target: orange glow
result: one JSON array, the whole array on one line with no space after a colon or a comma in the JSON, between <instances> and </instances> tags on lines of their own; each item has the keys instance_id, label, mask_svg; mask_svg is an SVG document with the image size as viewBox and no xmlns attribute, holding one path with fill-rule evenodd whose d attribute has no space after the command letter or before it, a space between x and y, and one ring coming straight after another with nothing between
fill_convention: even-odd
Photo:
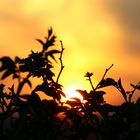
<instances>
[{"instance_id":1,"label":"orange glow","mask_svg":"<svg viewBox=\"0 0 140 140\"><path fill-rule=\"evenodd\" d=\"M95 74L93 78L94 78L93 83L97 81L101 78L103 72L109 65L114 64L112 72L113 73L109 72L109 76L117 79L120 77L127 80L124 81L125 86L132 82L138 82L140 75L140 69L139 65L140 59L139 54L137 58L136 56L131 54L132 50L139 52L132 48L132 46L139 46L140 42L139 38L140 34L139 29L133 31L132 28L129 32L127 24L121 21L122 17L118 17L121 11L113 11L118 9L113 9L113 1L91 0L87 1L83 0L71 1L59 0L44 1L46 0L26 0L22 1L17 0L11 1L4 1L0 0L0 5L0 56L4 56L7 55L12 57L17 56L22 58L26 57L30 52L30 50L39 50L40 48L39 44L34 40L37 38L43 39L47 32L48 27L52 26L58 38L63 41L65 52L64 50L63 60L65 68L60 79L62 85L68 89L69 83L71 85L76 83L81 84L82 89L87 90L91 89L90 85L83 77L86 72L92 72ZM106 99L112 100L117 100L121 101L119 96L116 94L115 98L107 94ZM54 73L57 73L59 71L54 65ZM39 84L39 80L35 79L35 83ZM116 3L121 4L121 1L115 1ZM67 96L73 95L72 90L70 95ZM129 25L129 18L128 20L127 19Z\"/></svg>"}]
</instances>

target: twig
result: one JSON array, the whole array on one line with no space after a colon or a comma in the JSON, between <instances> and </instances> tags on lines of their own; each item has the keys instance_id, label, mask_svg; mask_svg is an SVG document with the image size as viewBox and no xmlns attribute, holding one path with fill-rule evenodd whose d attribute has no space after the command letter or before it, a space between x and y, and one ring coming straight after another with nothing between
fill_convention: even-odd
<instances>
[{"instance_id":1,"label":"twig","mask_svg":"<svg viewBox=\"0 0 140 140\"><path fill-rule=\"evenodd\" d=\"M89 77L89 81L93 90L94 92L95 90L95 89L92 82L91 77Z\"/></svg>"},{"instance_id":2,"label":"twig","mask_svg":"<svg viewBox=\"0 0 140 140\"><path fill-rule=\"evenodd\" d=\"M87 81L88 79L93 90L94 92L95 90L95 89L92 82L91 77L93 74L94 73L87 72L85 76L83 76L88 78Z\"/></svg>"},{"instance_id":3,"label":"twig","mask_svg":"<svg viewBox=\"0 0 140 140\"><path fill-rule=\"evenodd\" d=\"M59 61L60 59L60 65L61 67L56 80L56 83L58 83L60 76L64 68L63 62L62 61L62 57L64 49L62 41L60 39L61 49L60 56Z\"/></svg>"},{"instance_id":4,"label":"twig","mask_svg":"<svg viewBox=\"0 0 140 140\"><path fill-rule=\"evenodd\" d=\"M102 81L104 79L108 71L112 68L114 64L113 64L108 68L106 68L106 70L102 78Z\"/></svg>"},{"instance_id":5,"label":"twig","mask_svg":"<svg viewBox=\"0 0 140 140\"><path fill-rule=\"evenodd\" d=\"M114 64L113 64L108 68L106 68L105 72L101 80L100 81L104 80L105 77L108 71L112 68ZM99 84L98 83L95 89L96 90L98 88ZM100 82L99 81L99 83L100 83Z\"/></svg>"},{"instance_id":6,"label":"twig","mask_svg":"<svg viewBox=\"0 0 140 140\"><path fill-rule=\"evenodd\" d=\"M26 82L26 80L27 80L31 77L31 73L28 73L27 77L21 82L19 84L17 90L17 94L20 95L20 93L23 87Z\"/></svg>"},{"instance_id":7,"label":"twig","mask_svg":"<svg viewBox=\"0 0 140 140\"><path fill-rule=\"evenodd\" d=\"M131 92L131 97L129 94L129 102L131 102L132 97L134 93L137 89L137 88L140 84L140 80L134 87L133 85L134 88Z\"/></svg>"}]
</instances>

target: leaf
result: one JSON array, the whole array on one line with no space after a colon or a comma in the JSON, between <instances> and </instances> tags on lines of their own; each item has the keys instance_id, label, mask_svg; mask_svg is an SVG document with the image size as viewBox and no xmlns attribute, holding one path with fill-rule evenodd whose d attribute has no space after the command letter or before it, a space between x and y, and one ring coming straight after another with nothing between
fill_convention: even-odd
<instances>
[{"instance_id":1,"label":"leaf","mask_svg":"<svg viewBox=\"0 0 140 140\"><path fill-rule=\"evenodd\" d=\"M20 61L21 59L17 56L15 58L15 63L21 62Z\"/></svg>"},{"instance_id":2,"label":"leaf","mask_svg":"<svg viewBox=\"0 0 140 140\"><path fill-rule=\"evenodd\" d=\"M41 85L37 85L34 90L35 91L41 91L46 92L48 88L48 86L44 81Z\"/></svg>"},{"instance_id":3,"label":"leaf","mask_svg":"<svg viewBox=\"0 0 140 140\"><path fill-rule=\"evenodd\" d=\"M20 95L21 98L28 100L30 99L31 95L27 94Z\"/></svg>"},{"instance_id":4,"label":"leaf","mask_svg":"<svg viewBox=\"0 0 140 140\"><path fill-rule=\"evenodd\" d=\"M129 94L128 100L131 101L132 95L134 94Z\"/></svg>"},{"instance_id":5,"label":"leaf","mask_svg":"<svg viewBox=\"0 0 140 140\"><path fill-rule=\"evenodd\" d=\"M101 107L105 108L106 111L111 112L115 112L117 108L117 106L109 104L105 104Z\"/></svg>"},{"instance_id":6,"label":"leaf","mask_svg":"<svg viewBox=\"0 0 140 140\"><path fill-rule=\"evenodd\" d=\"M48 115L53 115L59 112L59 108L57 103L53 100L46 100L44 99L40 102L42 103L42 107L46 112Z\"/></svg>"},{"instance_id":7,"label":"leaf","mask_svg":"<svg viewBox=\"0 0 140 140\"><path fill-rule=\"evenodd\" d=\"M14 70L9 70L8 68L8 70L3 73L5 74L3 74L1 79L4 79L14 73Z\"/></svg>"},{"instance_id":8,"label":"leaf","mask_svg":"<svg viewBox=\"0 0 140 140\"><path fill-rule=\"evenodd\" d=\"M0 84L0 92L3 92L5 85L4 84Z\"/></svg>"},{"instance_id":9,"label":"leaf","mask_svg":"<svg viewBox=\"0 0 140 140\"><path fill-rule=\"evenodd\" d=\"M140 83L137 84L139 85L129 84L135 89L136 89L140 90Z\"/></svg>"},{"instance_id":10,"label":"leaf","mask_svg":"<svg viewBox=\"0 0 140 140\"><path fill-rule=\"evenodd\" d=\"M38 94L33 91L31 94L31 95L28 101L33 105L39 105L41 102L41 100Z\"/></svg>"},{"instance_id":11,"label":"leaf","mask_svg":"<svg viewBox=\"0 0 140 140\"><path fill-rule=\"evenodd\" d=\"M54 58L54 54L59 53L61 52L58 50L51 50L45 53L45 55L46 59L48 56L50 57L54 60L56 61L55 56Z\"/></svg>"},{"instance_id":12,"label":"leaf","mask_svg":"<svg viewBox=\"0 0 140 140\"><path fill-rule=\"evenodd\" d=\"M136 100L136 104L138 104L139 106L140 102L140 97Z\"/></svg>"},{"instance_id":13,"label":"leaf","mask_svg":"<svg viewBox=\"0 0 140 140\"><path fill-rule=\"evenodd\" d=\"M58 93L65 97L66 97L65 93L64 92L59 90Z\"/></svg>"},{"instance_id":14,"label":"leaf","mask_svg":"<svg viewBox=\"0 0 140 140\"><path fill-rule=\"evenodd\" d=\"M18 78L19 78L19 74L18 76L15 72L13 75L13 79Z\"/></svg>"},{"instance_id":15,"label":"leaf","mask_svg":"<svg viewBox=\"0 0 140 140\"><path fill-rule=\"evenodd\" d=\"M28 84L30 88L32 88L32 84L30 80L25 78L24 80L26 84L27 83Z\"/></svg>"},{"instance_id":16,"label":"leaf","mask_svg":"<svg viewBox=\"0 0 140 140\"><path fill-rule=\"evenodd\" d=\"M94 73L87 72L84 77L91 77L93 74Z\"/></svg>"},{"instance_id":17,"label":"leaf","mask_svg":"<svg viewBox=\"0 0 140 140\"><path fill-rule=\"evenodd\" d=\"M140 85L139 86L138 84L137 89L140 90Z\"/></svg>"},{"instance_id":18,"label":"leaf","mask_svg":"<svg viewBox=\"0 0 140 140\"><path fill-rule=\"evenodd\" d=\"M76 97L71 97L73 98L69 98L77 102L81 103L81 100L80 99Z\"/></svg>"},{"instance_id":19,"label":"leaf","mask_svg":"<svg viewBox=\"0 0 140 140\"><path fill-rule=\"evenodd\" d=\"M60 103L61 98L60 94L56 93L55 94L51 96L55 99L57 99Z\"/></svg>"},{"instance_id":20,"label":"leaf","mask_svg":"<svg viewBox=\"0 0 140 140\"><path fill-rule=\"evenodd\" d=\"M0 60L2 62L2 66L0 67L0 71L2 71L8 69L14 69L15 68L15 64L13 60L9 57L2 57Z\"/></svg>"},{"instance_id":21,"label":"leaf","mask_svg":"<svg viewBox=\"0 0 140 140\"><path fill-rule=\"evenodd\" d=\"M44 51L48 50L49 47L54 45L56 37L57 36L52 35L54 36L46 38L46 43L44 45L43 49Z\"/></svg>"},{"instance_id":22,"label":"leaf","mask_svg":"<svg viewBox=\"0 0 140 140\"><path fill-rule=\"evenodd\" d=\"M98 103L99 104L104 102L104 100L103 95L106 94L104 91L94 91L96 92L91 91L89 94L93 101L94 102Z\"/></svg>"},{"instance_id":23,"label":"leaf","mask_svg":"<svg viewBox=\"0 0 140 140\"><path fill-rule=\"evenodd\" d=\"M53 31L52 28L52 26L48 31L48 36L51 36Z\"/></svg>"},{"instance_id":24,"label":"leaf","mask_svg":"<svg viewBox=\"0 0 140 140\"><path fill-rule=\"evenodd\" d=\"M120 91L123 96L126 102L127 100L127 96L125 91L122 85L121 79L119 79L118 82L118 87L120 90Z\"/></svg>"},{"instance_id":25,"label":"leaf","mask_svg":"<svg viewBox=\"0 0 140 140\"><path fill-rule=\"evenodd\" d=\"M73 100L70 100L66 101L66 103L67 104L73 107L78 106L82 105L81 104L81 103Z\"/></svg>"},{"instance_id":26,"label":"leaf","mask_svg":"<svg viewBox=\"0 0 140 140\"><path fill-rule=\"evenodd\" d=\"M98 86L96 87L101 88L109 86L116 86L117 84L117 83L114 79L110 78L106 78L106 79L101 80L98 85Z\"/></svg>"},{"instance_id":27,"label":"leaf","mask_svg":"<svg viewBox=\"0 0 140 140\"><path fill-rule=\"evenodd\" d=\"M35 39L43 46L45 45L43 41L39 39Z\"/></svg>"},{"instance_id":28,"label":"leaf","mask_svg":"<svg viewBox=\"0 0 140 140\"><path fill-rule=\"evenodd\" d=\"M76 91L80 93L82 95L83 99L88 100L89 96L89 95L86 90L82 90L78 89Z\"/></svg>"}]
</instances>

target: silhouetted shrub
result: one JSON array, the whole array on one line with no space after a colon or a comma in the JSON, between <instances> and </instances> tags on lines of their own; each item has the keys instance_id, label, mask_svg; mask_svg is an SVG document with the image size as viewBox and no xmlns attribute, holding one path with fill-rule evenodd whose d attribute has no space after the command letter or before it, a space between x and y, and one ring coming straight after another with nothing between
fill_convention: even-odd
<instances>
[{"instance_id":1,"label":"silhouetted shrub","mask_svg":"<svg viewBox=\"0 0 140 140\"><path fill-rule=\"evenodd\" d=\"M92 80L93 73L87 72L85 76L88 79L92 89L89 93L85 90L76 89L83 97L83 101L77 98L72 98L64 102L61 101L61 97L66 95L63 91L63 86L59 83L59 79L63 69L62 55L64 50L63 45L61 40L60 42L61 50L55 49L55 39L56 37L53 33L52 27L48 31L48 35L45 39L45 41L38 39L37 40L42 46L42 50L38 52L31 51L31 52L27 57L23 59L16 56L14 60L7 56L0 58L1 65L0 70L1 74L1 80L5 79L11 75L12 75L12 80L14 80L14 84L10 87L8 87L9 92L4 90L6 85L0 83L0 139L3 140L9 139L14 140L18 139L25 140L72 140L70 139L81 140L91 139L100 140L125 140L132 139L136 140L140 139L140 97L136 102L132 102L132 97L136 90L140 90L140 81L136 84L131 84L132 90L130 91L126 91L123 86L121 80L116 81L112 78L108 77L106 79L106 75L113 65L107 68L100 81L96 86L93 85ZM106 93L102 88L112 86L118 90L124 99L124 103L118 106L114 106L105 102L103 97ZM60 59L59 57L61 67L57 77L52 70L54 61L56 61L55 54L60 54ZM42 79L42 83L38 85L33 89L31 79L35 77ZM27 83L32 90L30 94L24 93L20 94ZM42 92L51 98L48 98L41 100L38 94L40 92ZM18 86L15 89L15 83Z\"/></svg>"}]
</instances>

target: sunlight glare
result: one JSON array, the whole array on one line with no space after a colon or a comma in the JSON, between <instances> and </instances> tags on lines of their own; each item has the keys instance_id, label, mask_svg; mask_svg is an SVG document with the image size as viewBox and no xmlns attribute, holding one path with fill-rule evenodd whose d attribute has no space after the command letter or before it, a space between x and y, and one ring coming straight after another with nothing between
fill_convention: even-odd
<instances>
[{"instance_id":1,"label":"sunlight glare","mask_svg":"<svg viewBox=\"0 0 140 140\"><path fill-rule=\"evenodd\" d=\"M73 85L69 87L64 90L64 92L66 95L66 100L70 99L75 97L80 99L82 102L83 98L82 95L75 90L79 89L78 86L74 85Z\"/></svg>"}]
</instances>

